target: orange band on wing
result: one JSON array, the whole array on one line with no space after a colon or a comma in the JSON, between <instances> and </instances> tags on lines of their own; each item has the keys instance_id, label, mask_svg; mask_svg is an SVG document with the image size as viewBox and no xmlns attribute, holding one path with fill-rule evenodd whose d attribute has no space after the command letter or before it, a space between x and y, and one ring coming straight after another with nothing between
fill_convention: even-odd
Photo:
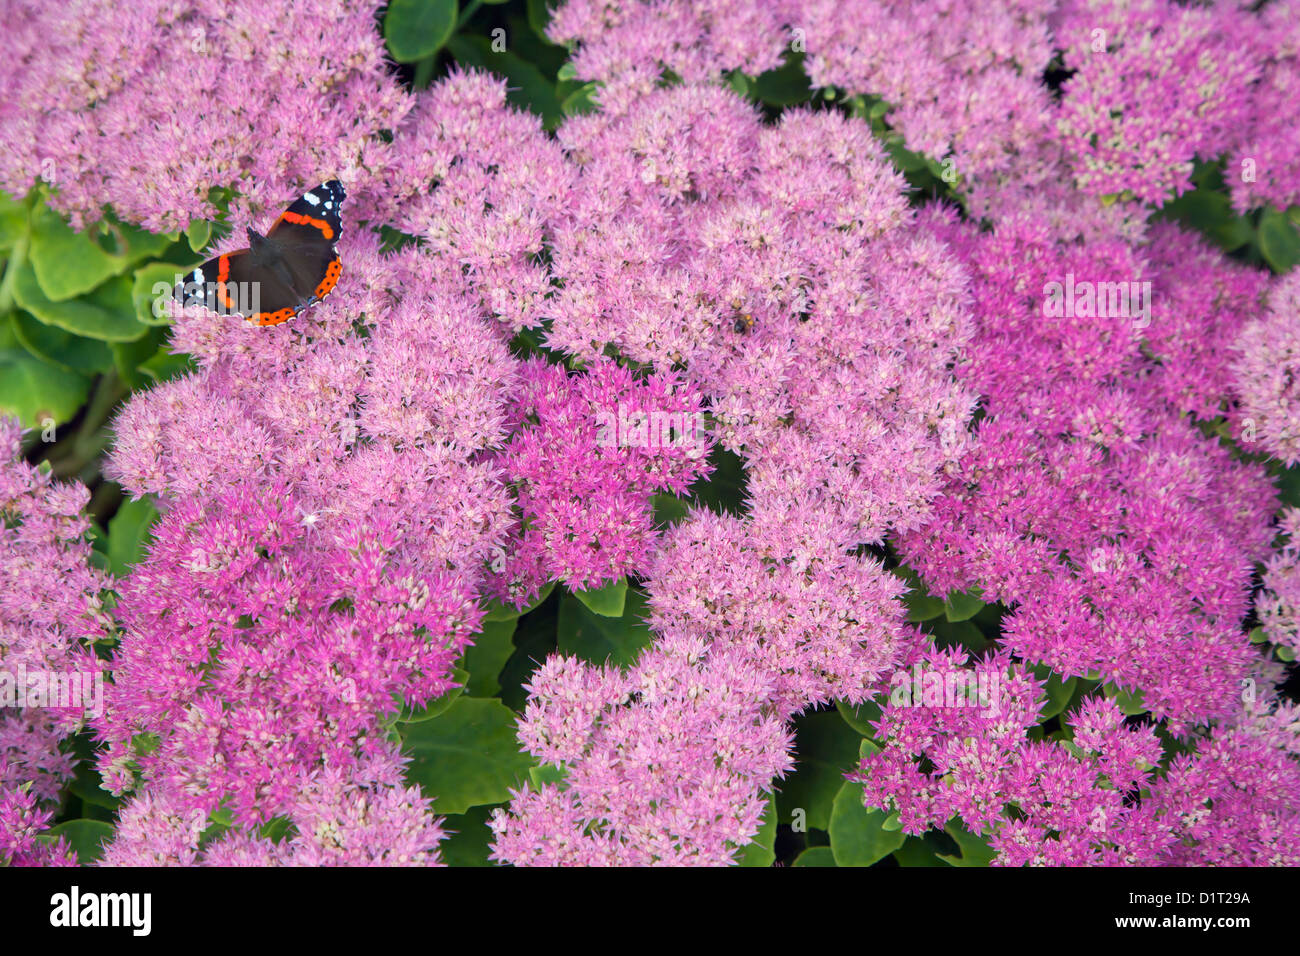
<instances>
[{"instance_id":1,"label":"orange band on wing","mask_svg":"<svg viewBox=\"0 0 1300 956\"><path fill-rule=\"evenodd\" d=\"M249 320L255 324L261 326L267 326L280 324L294 317L298 310L291 308L285 308L274 312L260 312L253 315Z\"/></svg>"},{"instance_id":2,"label":"orange band on wing","mask_svg":"<svg viewBox=\"0 0 1300 956\"><path fill-rule=\"evenodd\" d=\"M233 300L228 291L226 285L230 272L229 255L221 255L218 260L218 273L216 283L218 296L224 304L227 309L234 309Z\"/></svg>"},{"instance_id":3,"label":"orange band on wing","mask_svg":"<svg viewBox=\"0 0 1300 956\"><path fill-rule=\"evenodd\" d=\"M341 262L337 257L329 263L326 274L316 288L314 294L317 299L322 299L332 291L341 275Z\"/></svg>"},{"instance_id":4,"label":"orange band on wing","mask_svg":"<svg viewBox=\"0 0 1300 956\"><path fill-rule=\"evenodd\" d=\"M285 211L279 218L292 224L313 226L321 231L326 239L332 239L334 235L333 229L327 221L300 214Z\"/></svg>"}]
</instances>

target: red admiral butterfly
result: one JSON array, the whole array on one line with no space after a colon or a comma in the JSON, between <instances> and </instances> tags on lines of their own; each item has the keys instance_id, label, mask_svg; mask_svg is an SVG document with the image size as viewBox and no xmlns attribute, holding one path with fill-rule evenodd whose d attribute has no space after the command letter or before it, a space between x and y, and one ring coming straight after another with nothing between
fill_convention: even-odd
<instances>
[{"instance_id":1,"label":"red admiral butterfly","mask_svg":"<svg viewBox=\"0 0 1300 956\"><path fill-rule=\"evenodd\" d=\"M184 306L199 303L213 311L241 316L258 325L276 325L291 319L302 310L326 297L334 288L342 272L341 261L334 246L342 230L340 211L346 193L340 181L331 180L307 192L284 211L264 237L250 227L247 231L250 247L210 259L177 284L173 297Z\"/></svg>"}]
</instances>

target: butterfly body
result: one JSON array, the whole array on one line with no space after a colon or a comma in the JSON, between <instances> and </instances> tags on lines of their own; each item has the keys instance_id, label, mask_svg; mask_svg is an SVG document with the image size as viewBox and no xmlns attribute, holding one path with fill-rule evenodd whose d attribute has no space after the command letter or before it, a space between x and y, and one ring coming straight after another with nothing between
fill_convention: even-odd
<instances>
[{"instance_id":1,"label":"butterfly body","mask_svg":"<svg viewBox=\"0 0 1300 956\"><path fill-rule=\"evenodd\" d=\"M176 288L175 297L184 305L200 302L214 311L240 315L257 325L274 325L291 319L304 309L326 297L335 287L343 269L335 245L342 229L340 213L345 191L340 183L334 179L310 191L292 204L263 236L251 227L247 231L249 247L213 258L189 274Z\"/></svg>"}]
</instances>

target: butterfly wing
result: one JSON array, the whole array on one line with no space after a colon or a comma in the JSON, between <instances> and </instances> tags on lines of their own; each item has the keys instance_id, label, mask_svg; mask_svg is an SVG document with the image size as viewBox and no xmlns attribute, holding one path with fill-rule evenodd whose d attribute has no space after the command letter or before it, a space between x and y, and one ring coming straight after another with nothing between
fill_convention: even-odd
<instances>
[{"instance_id":1,"label":"butterfly wing","mask_svg":"<svg viewBox=\"0 0 1300 956\"><path fill-rule=\"evenodd\" d=\"M184 306L201 305L219 314L237 315L261 325L277 324L293 317L300 308L301 298L294 290L291 278L283 268L272 269L257 265L249 250L245 249L225 254L209 260L191 272L177 285L174 297Z\"/></svg>"},{"instance_id":2,"label":"butterfly wing","mask_svg":"<svg viewBox=\"0 0 1300 956\"><path fill-rule=\"evenodd\" d=\"M182 305L201 304L216 312L241 316L258 325L275 325L287 320L332 291L343 270L334 245L342 231L341 205L346 193L341 183L333 179L305 193L282 214L263 239L251 233L257 252L246 249L215 257L194 270L177 285L174 296Z\"/></svg>"},{"instance_id":3,"label":"butterfly wing","mask_svg":"<svg viewBox=\"0 0 1300 956\"><path fill-rule=\"evenodd\" d=\"M341 262L334 247L342 231L341 206L346 194L342 184L336 180L331 180L307 192L284 212L268 232L267 237L277 249L288 271L292 287L301 296L303 307L322 299L332 291L342 273Z\"/></svg>"},{"instance_id":4,"label":"butterfly wing","mask_svg":"<svg viewBox=\"0 0 1300 956\"><path fill-rule=\"evenodd\" d=\"M288 244L299 238L317 240L322 238L331 243L337 242L342 230L341 207L346 195L344 188L338 180L331 180L309 191L289 206L267 233L268 237Z\"/></svg>"}]
</instances>

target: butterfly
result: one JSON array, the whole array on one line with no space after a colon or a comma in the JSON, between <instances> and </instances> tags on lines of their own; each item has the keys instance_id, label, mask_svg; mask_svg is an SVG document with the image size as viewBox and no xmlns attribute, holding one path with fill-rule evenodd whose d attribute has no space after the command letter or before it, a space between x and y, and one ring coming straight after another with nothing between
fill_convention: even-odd
<instances>
[{"instance_id":1,"label":"butterfly","mask_svg":"<svg viewBox=\"0 0 1300 956\"><path fill-rule=\"evenodd\" d=\"M248 248L224 254L205 262L177 284L173 296L181 305L202 304L214 312L240 316L257 325L276 325L291 319L307 307L325 298L335 287L343 271L335 245L342 231L340 211L346 193L340 181L331 180L305 193L284 211L264 236L248 227Z\"/></svg>"}]
</instances>

